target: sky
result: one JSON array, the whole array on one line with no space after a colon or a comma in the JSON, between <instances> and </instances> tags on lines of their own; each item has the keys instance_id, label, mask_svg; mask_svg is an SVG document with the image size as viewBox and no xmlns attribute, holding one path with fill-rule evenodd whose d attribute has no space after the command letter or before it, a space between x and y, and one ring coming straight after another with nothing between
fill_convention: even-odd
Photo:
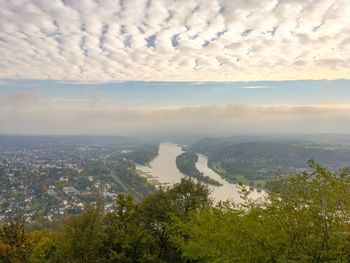
<instances>
[{"instance_id":1,"label":"sky","mask_svg":"<svg viewBox=\"0 0 350 263\"><path fill-rule=\"evenodd\" d=\"M350 133L350 9L350 0L125 0L0 0L0 133L47 134L119 134L124 135L142 133L241 134L254 133Z\"/></svg>"}]
</instances>

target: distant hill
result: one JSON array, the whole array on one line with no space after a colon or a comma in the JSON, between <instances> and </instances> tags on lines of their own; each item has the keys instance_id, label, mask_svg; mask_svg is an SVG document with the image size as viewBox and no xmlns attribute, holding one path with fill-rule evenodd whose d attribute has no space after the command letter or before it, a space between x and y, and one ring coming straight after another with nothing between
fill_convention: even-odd
<instances>
[{"instance_id":1,"label":"distant hill","mask_svg":"<svg viewBox=\"0 0 350 263\"><path fill-rule=\"evenodd\" d=\"M324 164L333 170L350 166L350 148L338 147L325 143L315 143L312 141L307 141L303 138L290 138L286 139L281 137L276 138L270 137L245 137L218 138L206 138L197 142L189 148L193 151L203 153L209 157L209 165L218 172L228 179L233 181L243 177L249 180L267 179L277 173L294 173L307 168L307 161L313 159Z\"/></svg>"},{"instance_id":2,"label":"distant hill","mask_svg":"<svg viewBox=\"0 0 350 263\"><path fill-rule=\"evenodd\" d=\"M61 146L69 147L92 146L106 146L104 145L113 146L124 146L132 144L141 144L141 141L135 138L130 137L118 136L103 136L81 135L0 135L0 146L6 147L19 148L38 148L54 146L56 147Z\"/></svg>"}]
</instances>

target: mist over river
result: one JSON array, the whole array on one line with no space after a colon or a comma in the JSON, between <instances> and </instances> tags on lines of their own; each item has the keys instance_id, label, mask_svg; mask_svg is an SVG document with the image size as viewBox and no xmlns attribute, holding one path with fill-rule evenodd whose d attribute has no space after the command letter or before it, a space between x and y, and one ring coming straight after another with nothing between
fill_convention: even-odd
<instances>
[{"instance_id":1,"label":"mist over river","mask_svg":"<svg viewBox=\"0 0 350 263\"><path fill-rule=\"evenodd\" d=\"M159 149L159 153L157 157L150 163L150 166L145 166L139 165L136 167L143 172L148 174L155 178L162 184L167 184L172 185L176 183L180 182L181 178L186 177L176 168L176 157L183 152L180 146L176 144L169 142L165 142L160 144ZM205 175L210 177L220 182L223 186L217 186L209 185L209 189L211 190L211 196L215 202L228 200L228 199L233 201L237 203L241 202L239 191L239 187L235 184L229 183L208 167L208 158L202 154L198 154L198 161L196 164L197 169ZM258 193L255 189L249 196L253 198L257 198L262 195L262 193Z\"/></svg>"}]
</instances>

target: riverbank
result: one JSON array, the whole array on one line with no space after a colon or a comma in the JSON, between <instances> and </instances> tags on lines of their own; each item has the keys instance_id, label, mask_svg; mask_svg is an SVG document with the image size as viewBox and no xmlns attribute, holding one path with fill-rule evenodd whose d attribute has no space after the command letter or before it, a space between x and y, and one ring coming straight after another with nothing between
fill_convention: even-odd
<instances>
[{"instance_id":1,"label":"riverbank","mask_svg":"<svg viewBox=\"0 0 350 263\"><path fill-rule=\"evenodd\" d=\"M222 184L216 180L211 178L208 176L206 176L202 173L196 168L196 164L198 161L198 156L196 153L190 152L184 152L176 157L176 165L177 167L180 171L181 172L187 176L194 178L203 183L217 186L221 186Z\"/></svg>"},{"instance_id":2,"label":"riverbank","mask_svg":"<svg viewBox=\"0 0 350 263\"><path fill-rule=\"evenodd\" d=\"M176 165L176 157L183 153L181 146L173 143L165 142L167 143L161 143L159 147L159 155L150 163L150 167L138 165L137 167L140 171L140 175L145 177L150 183L156 186L163 185L168 185L170 186L180 182L185 176L184 174L180 172ZM195 165L199 172L208 177L219 182L222 185L218 186L207 184L211 192L211 196L215 202L230 200L236 203L241 203L242 201L240 192L241 188L239 185L230 183L221 178L222 177L208 167L208 158L198 153L198 160ZM256 191L252 191L250 197L254 199L261 197L263 193L259 193Z\"/></svg>"}]
</instances>

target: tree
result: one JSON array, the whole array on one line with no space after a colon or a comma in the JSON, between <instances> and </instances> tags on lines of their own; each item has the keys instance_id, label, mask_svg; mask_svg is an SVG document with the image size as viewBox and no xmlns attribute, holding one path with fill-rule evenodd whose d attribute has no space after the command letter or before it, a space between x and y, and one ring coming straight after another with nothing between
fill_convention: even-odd
<instances>
[{"instance_id":1,"label":"tree","mask_svg":"<svg viewBox=\"0 0 350 263\"><path fill-rule=\"evenodd\" d=\"M120 193L116 201L116 208L114 212L107 215L104 223L106 238L104 242L104 250L102 254L105 254L105 262L156 262L156 258L152 251L154 251L154 240L150 232L141 225L138 207L132 195L128 194Z\"/></svg>"},{"instance_id":2,"label":"tree","mask_svg":"<svg viewBox=\"0 0 350 263\"><path fill-rule=\"evenodd\" d=\"M34 231L29 234L28 238L31 244L31 250L30 255L28 258L28 263L37 263L46 262L44 263L63 262L56 256L57 246L56 242L57 238L57 232L52 230L45 230L43 231Z\"/></svg>"},{"instance_id":3,"label":"tree","mask_svg":"<svg viewBox=\"0 0 350 263\"><path fill-rule=\"evenodd\" d=\"M140 215L146 228L150 230L156 238L158 246L158 260L165 262L182 262L182 256L181 252L176 245L172 242L170 238L173 222L180 220L181 221L185 221L189 219L190 212L194 212L210 204L209 191L207 187L200 183L197 183L193 180L189 178L183 178L180 183L176 184L171 188L161 187L155 192L144 198L140 205Z\"/></svg>"},{"instance_id":4,"label":"tree","mask_svg":"<svg viewBox=\"0 0 350 263\"><path fill-rule=\"evenodd\" d=\"M278 181L271 186L271 191L262 202L249 202L239 207L227 204L206 208L197 213L191 214L189 222L176 222L177 234L173 236L173 240L182 250L186 258L203 262L348 262L350 258L350 183L349 170L345 169L339 172L333 173L313 161L309 162L312 172L305 172L289 177L285 180Z\"/></svg>"},{"instance_id":5,"label":"tree","mask_svg":"<svg viewBox=\"0 0 350 263\"><path fill-rule=\"evenodd\" d=\"M63 230L58 235L56 239L57 248L57 252L54 256L56 257L58 262L74 262L76 263L101 262L100 257L100 251L102 248L102 242L104 237L103 232L103 215L100 208L90 207L80 215L69 218L65 223Z\"/></svg>"},{"instance_id":6,"label":"tree","mask_svg":"<svg viewBox=\"0 0 350 263\"><path fill-rule=\"evenodd\" d=\"M30 247L27 241L25 229L23 223L19 221L17 221L7 224L0 225L0 261L6 263L15 263L24 262L27 258L30 251Z\"/></svg>"}]
</instances>

